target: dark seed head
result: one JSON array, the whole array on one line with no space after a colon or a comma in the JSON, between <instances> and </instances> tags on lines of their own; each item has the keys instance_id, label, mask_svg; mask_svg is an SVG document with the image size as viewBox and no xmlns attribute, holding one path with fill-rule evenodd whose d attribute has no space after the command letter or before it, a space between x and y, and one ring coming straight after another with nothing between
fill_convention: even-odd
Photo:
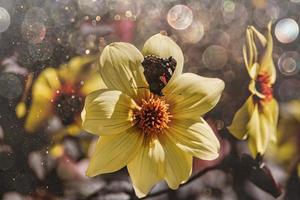
<instances>
[{"instance_id":1,"label":"dark seed head","mask_svg":"<svg viewBox=\"0 0 300 200\"><path fill-rule=\"evenodd\" d=\"M58 92L55 97L53 102L55 107L55 111L58 116L61 120L64 125L69 125L75 122L76 116L79 115L83 107L83 103L84 99L80 93L73 90L68 90L66 91L62 89L63 90L58 90Z\"/></svg>"}]
</instances>

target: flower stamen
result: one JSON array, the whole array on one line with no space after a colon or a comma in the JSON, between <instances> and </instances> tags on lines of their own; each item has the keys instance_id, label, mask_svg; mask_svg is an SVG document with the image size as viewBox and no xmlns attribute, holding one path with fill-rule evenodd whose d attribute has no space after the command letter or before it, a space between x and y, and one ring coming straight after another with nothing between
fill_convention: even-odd
<instances>
[{"instance_id":1,"label":"flower stamen","mask_svg":"<svg viewBox=\"0 0 300 200\"><path fill-rule=\"evenodd\" d=\"M169 128L168 123L169 123L172 116L169 111L169 105L162 99L153 95L152 94L148 100L143 99L141 108L136 112L135 113L135 118L137 125L142 131L144 133L151 136L158 135L162 133L164 129Z\"/></svg>"},{"instance_id":2,"label":"flower stamen","mask_svg":"<svg viewBox=\"0 0 300 200\"><path fill-rule=\"evenodd\" d=\"M269 102L273 97L273 92L272 85L270 81L270 75L269 75L266 73L262 73L257 76L257 78L256 83L258 92L259 92L265 96L264 100L263 98L262 100L266 102Z\"/></svg>"}]
</instances>

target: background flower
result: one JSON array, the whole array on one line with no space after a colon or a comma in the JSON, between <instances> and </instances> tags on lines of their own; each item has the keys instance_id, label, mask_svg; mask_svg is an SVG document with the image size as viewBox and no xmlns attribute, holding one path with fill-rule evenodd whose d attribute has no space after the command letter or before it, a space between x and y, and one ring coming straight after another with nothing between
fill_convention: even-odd
<instances>
[{"instance_id":1,"label":"background flower","mask_svg":"<svg viewBox=\"0 0 300 200\"><path fill-rule=\"evenodd\" d=\"M233 119L232 123L227 129L238 139L248 139L249 147L253 157L264 154L270 141L276 142L276 138L278 114L278 106L277 102L273 97L273 91L272 86L276 79L276 71L274 65L272 56L273 48L273 42L271 34L271 23L269 23L267 36L265 37L253 27L249 27L246 34L247 42L243 49L246 68L251 79L250 81L249 88L251 94L242 107L238 110ZM264 49L260 56L257 50L258 48L255 43L254 37L258 38L260 43Z\"/></svg>"},{"instance_id":2,"label":"background flower","mask_svg":"<svg viewBox=\"0 0 300 200\"><path fill-rule=\"evenodd\" d=\"M64 125L70 125L75 124L80 126L80 121L79 114L83 105L84 98L87 94L104 86L100 77L96 73L96 67L94 63L96 56L83 56L74 58L67 63L60 66L59 69L51 68L47 68L41 72L41 73L33 83L32 94L32 102L26 117L25 126L26 131L31 132L37 131L42 125L46 124L48 119L54 115L58 116L61 121Z\"/></svg>"}]
</instances>

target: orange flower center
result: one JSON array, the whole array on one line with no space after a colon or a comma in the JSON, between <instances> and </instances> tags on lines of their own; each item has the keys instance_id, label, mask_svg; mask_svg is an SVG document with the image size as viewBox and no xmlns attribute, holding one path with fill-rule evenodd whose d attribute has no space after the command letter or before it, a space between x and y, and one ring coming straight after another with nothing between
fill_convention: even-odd
<instances>
[{"instance_id":1,"label":"orange flower center","mask_svg":"<svg viewBox=\"0 0 300 200\"><path fill-rule=\"evenodd\" d=\"M61 120L64 125L68 125L74 123L75 121L76 115L79 115L83 107L83 100L84 100L83 96L78 89L76 89L69 84L64 84L60 89L56 90L51 101L54 105L55 109L55 112Z\"/></svg>"},{"instance_id":2,"label":"orange flower center","mask_svg":"<svg viewBox=\"0 0 300 200\"><path fill-rule=\"evenodd\" d=\"M162 130L168 128L168 123L170 122L170 118L172 117L169 111L169 105L162 99L153 95L152 94L149 100L142 100L142 104L141 108L137 111L135 113L135 119L137 123L137 125L143 132L144 133L151 136L160 134L164 131Z\"/></svg>"},{"instance_id":3,"label":"orange flower center","mask_svg":"<svg viewBox=\"0 0 300 200\"><path fill-rule=\"evenodd\" d=\"M261 73L263 74L259 74L256 81L257 89L260 93L261 93L266 97L263 100L267 102L271 100L272 100L273 96L273 92L272 85L270 81L270 76L266 73Z\"/></svg>"}]
</instances>

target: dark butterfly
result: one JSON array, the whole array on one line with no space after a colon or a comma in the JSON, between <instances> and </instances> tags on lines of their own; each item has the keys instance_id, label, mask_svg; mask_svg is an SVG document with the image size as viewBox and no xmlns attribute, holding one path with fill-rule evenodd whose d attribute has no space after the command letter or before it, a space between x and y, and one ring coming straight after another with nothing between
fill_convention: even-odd
<instances>
[{"instance_id":1,"label":"dark butterfly","mask_svg":"<svg viewBox=\"0 0 300 200\"><path fill-rule=\"evenodd\" d=\"M152 55L149 55L144 58L142 65L144 68L144 74L147 81L149 85L149 88L151 92L157 95L162 96L162 90L166 85L171 78L176 68L177 63L175 59L172 56L168 58L160 58L156 56Z\"/></svg>"}]
</instances>

